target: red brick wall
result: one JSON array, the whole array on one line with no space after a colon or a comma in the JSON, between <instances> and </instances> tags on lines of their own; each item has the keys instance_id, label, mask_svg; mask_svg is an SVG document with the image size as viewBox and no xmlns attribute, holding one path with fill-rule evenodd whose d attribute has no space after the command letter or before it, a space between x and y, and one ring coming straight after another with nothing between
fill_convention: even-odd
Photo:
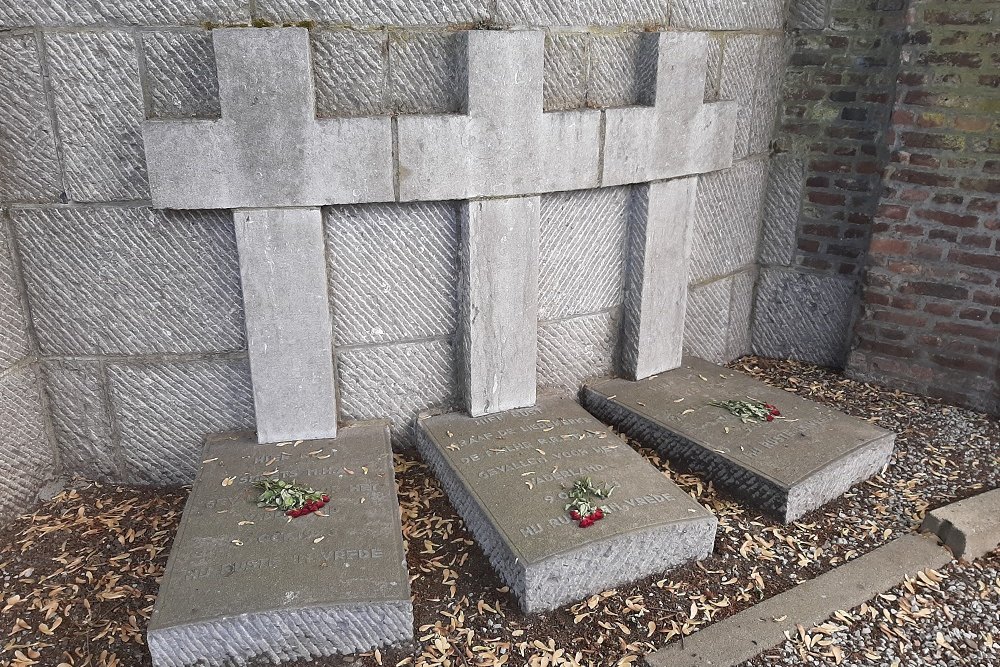
<instances>
[{"instance_id":1,"label":"red brick wall","mask_svg":"<svg viewBox=\"0 0 1000 667\"><path fill-rule=\"evenodd\" d=\"M863 295L863 312L856 329L856 343L848 364L850 375L915 390L995 413L1000 411L1000 215L1000 6L995 0L911 0L907 15L908 26L898 74L895 105L887 138L892 151L875 217Z\"/></svg>"}]
</instances>

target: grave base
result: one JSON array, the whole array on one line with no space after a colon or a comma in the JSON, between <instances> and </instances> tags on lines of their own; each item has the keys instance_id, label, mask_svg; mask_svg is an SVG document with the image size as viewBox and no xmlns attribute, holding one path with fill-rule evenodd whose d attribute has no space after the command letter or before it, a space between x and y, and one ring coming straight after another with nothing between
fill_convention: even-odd
<instances>
[{"instance_id":1,"label":"grave base","mask_svg":"<svg viewBox=\"0 0 1000 667\"><path fill-rule=\"evenodd\" d=\"M645 445L656 449L671 460L679 462L788 523L842 495L853 485L878 473L891 459L895 434L822 405L768 386L741 373L692 357L685 359L681 367L638 382L617 379L596 382L582 389L582 403L591 413ZM782 417L771 422L744 423L721 408L709 405L710 401L753 399L778 406Z\"/></svg>"},{"instance_id":2,"label":"grave base","mask_svg":"<svg viewBox=\"0 0 1000 667\"><path fill-rule=\"evenodd\" d=\"M149 626L147 641L156 667L225 666L280 662L357 652L412 640L413 617L387 425L380 423L344 428L337 439L257 444L253 433L212 436L207 439L202 464L183 514ZM322 511L295 519L256 507L254 481L284 478L329 494L331 500Z\"/></svg>"},{"instance_id":3,"label":"grave base","mask_svg":"<svg viewBox=\"0 0 1000 667\"><path fill-rule=\"evenodd\" d=\"M541 400L537 406L476 418L453 414L418 419L417 447L443 485L449 497L504 582L509 585L526 613L538 612L708 556L713 549L717 522L713 516L571 399ZM610 498L600 503L608 508L604 519L584 529L568 517L566 489L578 479L587 477L617 486Z\"/></svg>"}]
</instances>

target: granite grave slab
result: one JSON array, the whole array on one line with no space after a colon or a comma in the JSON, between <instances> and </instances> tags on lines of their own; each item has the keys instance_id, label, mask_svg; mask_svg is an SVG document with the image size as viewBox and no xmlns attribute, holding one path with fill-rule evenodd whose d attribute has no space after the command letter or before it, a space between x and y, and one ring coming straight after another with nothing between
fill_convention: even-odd
<instances>
[{"instance_id":1,"label":"granite grave slab","mask_svg":"<svg viewBox=\"0 0 1000 667\"><path fill-rule=\"evenodd\" d=\"M417 447L442 483L449 497L504 582L509 585L526 613L539 612L709 555L713 548L718 520L571 399L546 398L534 406L476 418L460 414L418 417ZM618 486L604 504L608 510L603 520L583 529L566 513L567 491L577 479L585 478Z\"/></svg>"},{"instance_id":2,"label":"granite grave slab","mask_svg":"<svg viewBox=\"0 0 1000 667\"><path fill-rule=\"evenodd\" d=\"M208 437L202 463L184 512L148 628L148 644L156 667L222 666L272 663L356 652L412 640L413 618L388 429L383 422L344 428L337 439L257 444L253 432ZM256 507L254 482L267 478L292 480L330 495L331 501L321 512L295 518Z\"/></svg>"},{"instance_id":3,"label":"granite grave slab","mask_svg":"<svg viewBox=\"0 0 1000 667\"><path fill-rule=\"evenodd\" d=\"M672 460L681 462L784 521L791 522L845 493L851 486L874 475L888 463L893 450L895 434L827 407L766 385L743 374L693 357L686 357L681 367L637 382L617 379L600 381L583 387L582 403L591 413L647 446L653 447ZM712 401L751 399L776 405L782 417L770 422L744 423L724 409L708 404Z\"/></svg>"}]
</instances>

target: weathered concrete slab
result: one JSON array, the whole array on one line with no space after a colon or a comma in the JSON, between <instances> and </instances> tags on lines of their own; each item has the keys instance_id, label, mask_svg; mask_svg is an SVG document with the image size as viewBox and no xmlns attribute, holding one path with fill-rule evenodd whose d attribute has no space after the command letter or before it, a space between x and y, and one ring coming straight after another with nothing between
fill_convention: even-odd
<instances>
[{"instance_id":1,"label":"weathered concrete slab","mask_svg":"<svg viewBox=\"0 0 1000 667\"><path fill-rule=\"evenodd\" d=\"M417 446L502 579L509 585L527 613L543 611L605 589L663 571L712 553L717 520L571 399L547 399L534 406L480 418L454 414L418 418ZM577 479L590 476L597 485L604 482L618 486L608 501L606 518L582 529L566 514L566 491Z\"/></svg>"},{"instance_id":2,"label":"weathered concrete slab","mask_svg":"<svg viewBox=\"0 0 1000 667\"><path fill-rule=\"evenodd\" d=\"M788 633L795 634L797 626L809 628L824 621L839 610L849 610L896 586L920 571L941 567L950 561L948 552L926 537L907 534L857 559L752 607L646 656L648 667L730 667L738 665L784 642Z\"/></svg>"},{"instance_id":3,"label":"weathered concrete slab","mask_svg":"<svg viewBox=\"0 0 1000 667\"><path fill-rule=\"evenodd\" d=\"M478 416L531 405L535 402L536 384L540 204L538 196L466 202L462 209L461 234L462 271L459 296L460 329L459 344L466 407L471 415Z\"/></svg>"},{"instance_id":4,"label":"weathered concrete slab","mask_svg":"<svg viewBox=\"0 0 1000 667\"><path fill-rule=\"evenodd\" d=\"M877 473L890 460L895 434L821 405L773 388L740 373L693 357L687 357L680 368L638 382L607 380L584 387L582 401L589 411L647 446L655 447L672 460L680 461L788 523L846 492L852 485ZM709 405L712 400L744 400L748 397L778 406L783 418L768 422L745 424L722 408Z\"/></svg>"},{"instance_id":5,"label":"weathered concrete slab","mask_svg":"<svg viewBox=\"0 0 1000 667\"><path fill-rule=\"evenodd\" d=\"M252 433L211 436L206 443L204 457L171 552L148 631L148 644L156 667L243 665L252 660L280 661L362 651L411 639L413 620L387 425L379 423L345 428L337 439L256 445ZM273 472L269 477L293 480L330 495L331 500L324 512L294 519L256 507L254 482Z\"/></svg>"},{"instance_id":6,"label":"weathered concrete slab","mask_svg":"<svg viewBox=\"0 0 1000 667\"><path fill-rule=\"evenodd\" d=\"M312 439L337 436L337 418L333 353L333 328L330 311L322 217L319 209L253 209L234 211L237 244L239 251L248 342L259 442L273 442L285 439Z\"/></svg>"},{"instance_id":7,"label":"weathered concrete slab","mask_svg":"<svg viewBox=\"0 0 1000 667\"><path fill-rule=\"evenodd\" d=\"M931 511L924 519L921 530L933 533L951 550L956 558L974 560L1000 547L1000 489L995 489Z\"/></svg>"}]
</instances>

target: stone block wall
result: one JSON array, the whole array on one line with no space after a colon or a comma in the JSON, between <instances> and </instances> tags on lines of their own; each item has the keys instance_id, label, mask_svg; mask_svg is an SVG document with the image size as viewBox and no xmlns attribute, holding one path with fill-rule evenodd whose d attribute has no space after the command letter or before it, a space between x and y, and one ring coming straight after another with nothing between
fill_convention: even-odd
<instances>
[{"instance_id":1,"label":"stone block wall","mask_svg":"<svg viewBox=\"0 0 1000 667\"><path fill-rule=\"evenodd\" d=\"M903 0L791 0L787 37L788 64L784 76L780 116L773 143L774 154L767 189L760 254L761 271L754 320L752 350L767 356L798 359L841 368L846 361L859 302L860 284L880 193L880 175L890 156L885 139L892 108L904 15Z\"/></svg>"},{"instance_id":2,"label":"stone block wall","mask_svg":"<svg viewBox=\"0 0 1000 667\"><path fill-rule=\"evenodd\" d=\"M956 3L943 0L915 0L910 7L889 143L892 153L875 222L864 294L864 313L857 330L858 342L847 368L851 375L921 392L995 413L1000 412L1000 144L1000 6L987 0Z\"/></svg>"},{"instance_id":3,"label":"stone block wall","mask_svg":"<svg viewBox=\"0 0 1000 667\"><path fill-rule=\"evenodd\" d=\"M319 117L460 112L465 77L460 29L488 27L545 29L544 104L546 111L650 103L649 78L640 48L642 32L655 30L702 31L712 38L705 99L735 99L740 103L734 167L700 178L692 253L687 349L718 362L749 352L757 248L783 52L784 0L592 0L571 3L462 0L400 2L284 0L177 2L34 3L0 0L0 52L7 64L0 74L0 200L11 241L12 278L21 288L38 362L33 368L43 389L55 452L63 472L78 472L97 479L161 484L189 482L204 433L253 427L254 420L236 242L231 217L224 212L155 210L151 207L141 131L143 119L214 118L221 113L210 28L223 25L302 25L309 28ZM398 443L405 443L410 419L421 409L458 407L455 345L460 212L457 201L327 207L323 215L336 349L340 419L393 418ZM616 369L623 293L625 246L632 186L543 195L540 204L538 377L541 388L568 394L585 378ZM3 397L0 410L20 408Z\"/></svg>"}]
</instances>

